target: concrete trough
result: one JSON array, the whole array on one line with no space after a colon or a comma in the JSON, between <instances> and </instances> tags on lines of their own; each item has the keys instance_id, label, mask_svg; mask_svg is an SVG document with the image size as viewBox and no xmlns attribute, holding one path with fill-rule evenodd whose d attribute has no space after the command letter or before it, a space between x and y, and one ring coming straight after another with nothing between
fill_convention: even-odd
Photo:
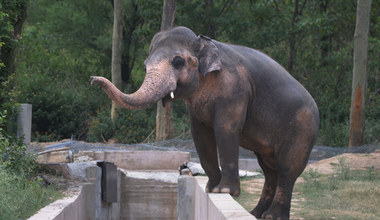
<instances>
[{"instance_id":1,"label":"concrete trough","mask_svg":"<svg viewBox=\"0 0 380 220\"><path fill-rule=\"evenodd\" d=\"M54 220L107 219L191 219L255 219L228 194L209 194L204 192L207 177L179 176L178 168L181 164L190 160L190 154L186 152L140 151L106 151L98 152L91 151L87 152L80 152L74 156L74 163L67 163L67 166L58 166L65 168L72 178L83 181L75 193L69 197L56 201L45 207L29 219L34 220L49 219ZM115 174L116 199L108 199L114 202L105 202L102 196L102 183L102 168L97 165L101 162L114 163L118 168L116 172L110 172ZM83 162L77 162L85 159L95 161Z\"/></svg>"}]
</instances>

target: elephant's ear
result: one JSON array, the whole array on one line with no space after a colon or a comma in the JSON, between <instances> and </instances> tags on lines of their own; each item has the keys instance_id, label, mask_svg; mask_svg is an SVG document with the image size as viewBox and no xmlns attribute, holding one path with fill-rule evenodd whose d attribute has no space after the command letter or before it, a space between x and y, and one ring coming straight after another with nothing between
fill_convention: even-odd
<instances>
[{"instance_id":1,"label":"elephant's ear","mask_svg":"<svg viewBox=\"0 0 380 220\"><path fill-rule=\"evenodd\" d=\"M209 73L215 71L220 71L222 66L220 60L219 51L215 44L212 42L211 38L201 35L196 39L195 49L198 55L197 55L199 62L199 71L205 76Z\"/></svg>"}]
</instances>

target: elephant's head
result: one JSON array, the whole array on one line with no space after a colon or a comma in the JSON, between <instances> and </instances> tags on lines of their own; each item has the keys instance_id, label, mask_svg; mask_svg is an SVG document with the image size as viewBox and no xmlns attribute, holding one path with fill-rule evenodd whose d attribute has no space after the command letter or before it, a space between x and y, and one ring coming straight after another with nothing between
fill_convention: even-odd
<instances>
[{"instance_id":1,"label":"elephant's head","mask_svg":"<svg viewBox=\"0 0 380 220\"><path fill-rule=\"evenodd\" d=\"M219 52L215 44L208 38L201 35L197 37L190 29L183 27L177 27L168 31L160 32L155 35L151 43L148 57L145 61L146 75L143 83L139 89L133 94L125 94L121 92L108 80L102 77L91 77L91 84L96 84L101 86L111 99L119 105L129 109L144 109L152 105L162 99L164 104L174 99L185 98L191 96L198 87L200 73L206 76L207 73L221 70L221 62L219 56Z\"/></svg>"}]
</instances>

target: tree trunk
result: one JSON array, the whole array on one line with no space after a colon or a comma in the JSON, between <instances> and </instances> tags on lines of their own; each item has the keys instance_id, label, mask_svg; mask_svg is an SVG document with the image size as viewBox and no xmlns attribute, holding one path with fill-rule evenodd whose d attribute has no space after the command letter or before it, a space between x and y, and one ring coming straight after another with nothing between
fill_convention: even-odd
<instances>
[{"instance_id":1,"label":"tree trunk","mask_svg":"<svg viewBox=\"0 0 380 220\"><path fill-rule=\"evenodd\" d=\"M297 16L299 15L298 5L299 7L299 0L295 0L294 7L293 16L292 14L291 28L289 36L289 43L288 60L287 69L289 73L292 73L296 54L296 31L295 29L296 27Z\"/></svg>"},{"instance_id":2,"label":"tree trunk","mask_svg":"<svg viewBox=\"0 0 380 220\"><path fill-rule=\"evenodd\" d=\"M161 100L157 103L156 126L156 141L166 140L174 137L174 121L172 111L172 106L170 102L164 107ZM174 23L176 7L176 0L164 0L163 5L163 11L161 25L161 32L172 28Z\"/></svg>"},{"instance_id":3,"label":"tree trunk","mask_svg":"<svg viewBox=\"0 0 380 220\"><path fill-rule=\"evenodd\" d=\"M123 19L122 6L123 8L122 0L114 0L114 25L113 29L112 48L112 82L119 90L123 91L124 84L122 80L121 67L122 45L123 23ZM111 118L113 122L117 117L117 112L120 107L114 102L112 102L111 114Z\"/></svg>"},{"instance_id":4,"label":"tree trunk","mask_svg":"<svg viewBox=\"0 0 380 220\"><path fill-rule=\"evenodd\" d=\"M14 74L16 67L19 44L21 40L22 29L26 19L27 15L27 3L21 3L18 5L19 9L19 13L15 16L14 23L10 18L13 28L12 35L12 39L6 39L4 45L0 49L0 59L4 64L6 68L0 68L0 80L7 80L10 75Z\"/></svg>"},{"instance_id":5,"label":"tree trunk","mask_svg":"<svg viewBox=\"0 0 380 220\"><path fill-rule=\"evenodd\" d=\"M371 4L372 0L358 0L357 5L356 25L354 37L353 71L352 92L351 100L350 123L350 128L349 147L360 146L364 144L365 116L365 102L367 86L367 75L368 53L368 37L370 21L370 14Z\"/></svg>"},{"instance_id":6,"label":"tree trunk","mask_svg":"<svg viewBox=\"0 0 380 220\"><path fill-rule=\"evenodd\" d=\"M329 54L329 47L331 44L331 34L327 33L321 27L320 34L321 32L320 42L320 46L321 62L321 66L324 67L328 65L327 58ZM328 6L329 2L328 0L320 0L320 14L323 15L327 13Z\"/></svg>"},{"instance_id":7,"label":"tree trunk","mask_svg":"<svg viewBox=\"0 0 380 220\"><path fill-rule=\"evenodd\" d=\"M211 38L215 38L215 30L216 32L215 24L214 24L212 16L208 16L206 22L205 26L207 27L206 32L205 32L207 36ZM213 12L214 8L214 4L213 0L205 0L205 7L208 12ZM215 16L215 15L216 14L212 15Z\"/></svg>"}]
</instances>

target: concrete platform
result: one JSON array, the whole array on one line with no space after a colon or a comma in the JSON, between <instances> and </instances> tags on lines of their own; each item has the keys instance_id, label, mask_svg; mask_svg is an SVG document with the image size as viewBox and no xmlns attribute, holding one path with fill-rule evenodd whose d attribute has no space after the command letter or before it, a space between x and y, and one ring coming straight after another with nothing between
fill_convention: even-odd
<instances>
[{"instance_id":1,"label":"concrete platform","mask_svg":"<svg viewBox=\"0 0 380 220\"><path fill-rule=\"evenodd\" d=\"M202 220L206 219L231 220L255 220L256 218L249 213L228 194L210 193L206 193L205 189L208 179L207 177L199 177L181 176L178 181L178 219L183 220Z\"/></svg>"},{"instance_id":2,"label":"concrete platform","mask_svg":"<svg viewBox=\"0 0 380 220\"><path fill-rule=\"evenodd\" d=\"M49 219L54 220L74 220L89 219L93 220L114 219L182 219L186 220L201 219L255 219L228 194L215 194L205 193L205 186L207 182L207 177L201 177L179 176L179 166L185 162L189 162L190 156L189 152L167 151L83 151L73 156L74 163L51 163L50 158L65 158L66 152L55 152L57 157L51 157L55 154L46 155L43 159L44 167L52 169L56 168L65 175L81 182L77 192L69 197L56 201L40 210L36 215L32 216L29 220ZM104 161L113 163L119 167L115 175L116 183L117 199L111 202L105 202L103 196L104 172L101 167ZM95 160L86 162L79 162L83 160Z\"/></svg>"}]
</instances>

